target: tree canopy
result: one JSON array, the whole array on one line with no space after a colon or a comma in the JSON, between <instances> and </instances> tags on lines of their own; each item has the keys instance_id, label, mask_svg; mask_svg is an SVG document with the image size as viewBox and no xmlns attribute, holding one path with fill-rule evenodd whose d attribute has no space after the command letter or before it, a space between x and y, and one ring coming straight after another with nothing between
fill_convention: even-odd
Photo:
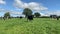
<instances>
[{"instance_id":1,"label":"tree canopy","mask_svg":"<svg viewBox=\"0 0 60 34\"><path fill-rule=\"evenodd\" d=\"M9 18L10 17L10 13L8 12L7 11L4 15L5 18Z\"/></svg>"},{"instance_id":2,"label":"tree canopy","mask_svg":"<svg viewBox=\"0 0 60 34\"><path fill-rule=\"evenodd\" d=\"M27 17L28 15L32 15L32 10L28 8L26 8L23 10L23 14Z\"/></svg>"},{"instance_id":3,"label":"tree canopy","mask_svg":"<svg viewBox=\"0 0 60 34\"><path fill-rule=\"evenodd\" d=\"M37 12L35 13L34 14L35 17L40 17L41 15L41 14Z\"/></svg>"}]
</instances>

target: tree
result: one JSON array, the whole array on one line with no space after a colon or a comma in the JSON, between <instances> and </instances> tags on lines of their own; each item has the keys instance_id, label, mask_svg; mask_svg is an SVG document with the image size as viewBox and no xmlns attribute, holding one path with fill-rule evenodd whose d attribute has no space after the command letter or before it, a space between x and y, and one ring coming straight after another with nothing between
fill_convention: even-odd
<instances>
[{"instance_id":1,"label":"tree","mask_svg":"<svg viewBox=\"0 0 60 34\"><path fill-rule=\"evenodd\" d=\"M41 14L37 12L33 14L35 15L34 16L36 17L40 17Z\"/></svg>"},{"instance_id":2,"label":"tree","mask_svg":"<svg viewBox=\"0 0 60 34\"><path fill-rule=\"evenodd\" d=\"M26 8L23 10L23 14L25 15L26 18L28 15L32 15L32 10L28 8Z\"/></svg>"},{"instance_id":3,"label":"tree","mask_svg":"<svg viewBox=\"0 0 60 34\"><path fill-rule=\"evenodd\" d=\"M10 13L8 12L7 11L4 15L5 20L6 19L9 19L10 17Z\"/></svg>"}]
</instances>

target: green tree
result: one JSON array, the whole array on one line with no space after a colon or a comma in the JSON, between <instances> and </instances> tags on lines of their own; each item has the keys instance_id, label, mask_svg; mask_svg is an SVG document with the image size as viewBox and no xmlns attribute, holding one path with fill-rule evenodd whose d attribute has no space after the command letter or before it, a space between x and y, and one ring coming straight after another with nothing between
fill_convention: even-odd
<instances>
[{"instance_id":1,"label":"green tree","mask_svg":"<svg viewBox=\"0 0 60 34\"><path fill-rule=\"evenodd\" d=\"M6 19L9 19L10 17L10 13L8 12L7 11L4 15L5 20Z\"/></svg>"},{"instance_id":2,"label":"green tree","mask_svg":"<svg viewBox=\"0 0 60 34\"><path fill-rule=\"evenodd\" d=\"M25 15L26 18L28 15L32 15L32 10L28 8L26 8L23 10L23 14Z\"/></svg>"},{"instance_id":3,"label":"green tree","mask_svg":"<svg viewBox=\"0 0 60 34\"><path fill-rule=\"evenodd\" d=\"M37 12L35 13L34 14L35 17L40 17L41 15L41 14Z\"/></svg>"}]
</instances>

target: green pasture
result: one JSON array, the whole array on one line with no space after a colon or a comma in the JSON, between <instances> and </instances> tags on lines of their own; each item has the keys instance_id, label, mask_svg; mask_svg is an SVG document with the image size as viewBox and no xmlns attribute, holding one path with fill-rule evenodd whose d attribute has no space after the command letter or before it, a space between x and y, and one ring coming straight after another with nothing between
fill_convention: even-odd
<instances>
[{"instance_id":1,"label":"green pasture","mask_svg":"<svg viewBox=\"0 0 60 34\"><path fill-rule=\"evenodd\" d=\"M34 20L33 21L29 21L27 22L26 18L21 18L23 19L17 18L14 18L10 19L5 19L7 20L0 19L0 34L60 34L60 20L53 19L47 18L34 18Z\"/></svg>"}]
</instances>

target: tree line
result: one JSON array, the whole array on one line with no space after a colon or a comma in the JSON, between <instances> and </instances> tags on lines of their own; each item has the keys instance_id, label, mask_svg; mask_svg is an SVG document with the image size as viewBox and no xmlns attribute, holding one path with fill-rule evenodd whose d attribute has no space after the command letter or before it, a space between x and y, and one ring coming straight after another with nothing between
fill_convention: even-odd
<instances>
[{"instance_id":1,"label":"tree line","mask_svg":"<svg viewBox=\"0 0 60 34\"><path fill-rule=\"evenodd\" d=\"M33 15L33 16L38 17L42 16L41 15L41 14L37 12L35 13L33 14L35 15L31 14L33 13L31 9L27 8L24 9L22 14L24 14L26 18L28 15ZM5 13L3 18L5 19L9 19L11 16L9 12L7 12ZM19 17L22 18L22 16ZM18 18L18 17L17 16L17 18Z\"/></svg>"},{"instance_id":2,"label":"tree line","mask_svg":"<svg viewBox=\"0 0 60 34\"><path fill-rule=\"evenodd\" d=\"M53 16L54 19L56 16L56 15L45 16L39 17L42 15L38 12L36 12L33 14L32 10L28 8L26 8L24 9L22 14L24 14L26 18L27 17L30 15L32 15L37 18L49 18ZM13 18L13 16L12 18L9 12L7 12L5 13L3 18L6 19ZM18 17L16 18L22 18L22 16ZM59 17L60 17L60 16L59 15Z\"/></svg>"}]
</instances>

